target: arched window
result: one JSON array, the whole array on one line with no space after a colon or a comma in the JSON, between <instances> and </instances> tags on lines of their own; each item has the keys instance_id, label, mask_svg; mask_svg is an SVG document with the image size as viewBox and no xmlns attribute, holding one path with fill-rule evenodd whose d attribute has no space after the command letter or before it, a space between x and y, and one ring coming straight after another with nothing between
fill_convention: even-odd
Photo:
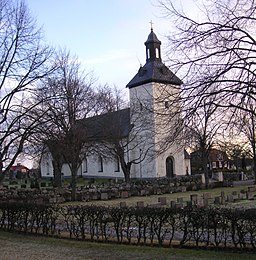
<instances>
[{"instance_id":1,"label":"arched window","mask_svg":"<svg viewBox=\"0 0 256 260\"><path fill-rule=\"evenodd\" d=\"M98 172L103 172L103 160L101 156L99 156L98 161Z\"/></svg>"},{"instance_id":2,"label":"arched window","mask_svg":"<svg viewBox=\"0 0 256 260\"><path fill-rule=\"evenodd\" d=\"M87 167L88 167L87 163L87 159L86 156L83 160L82 165L82 169L83 173L87 173L88 169Z\"/></svg>"},{"instance_id":3,"label":"arched window","mask_svg":"<svg viewBox=\"0 0 256 260\"><path fill-rule=\"evenodd\" d=\"M166 162L166 177L169 178L173 178L174 176L174 158L170 156L171 157L167 157Z\"/></svg>"},{"instance_id":4,"label":"arched window","mask_svg":"<svg viewBox=\"0 0 256 260\"><path fill-rule=\"evenodd\" d=\"M159 49L157 47L155 50L156 54L156 58L159 58L160 54L159 56Z\"/></svg>"},{"instance_id":5,"label":"arched window","mask_svg":"<svg viewBox=\"0 0 256 260\"><path fill-rule=\"evenodd\" d=\"M117 155L114 162L115 164L115 172L120 172L120 165L118 156Z\"/></svg>"}]
</instances>

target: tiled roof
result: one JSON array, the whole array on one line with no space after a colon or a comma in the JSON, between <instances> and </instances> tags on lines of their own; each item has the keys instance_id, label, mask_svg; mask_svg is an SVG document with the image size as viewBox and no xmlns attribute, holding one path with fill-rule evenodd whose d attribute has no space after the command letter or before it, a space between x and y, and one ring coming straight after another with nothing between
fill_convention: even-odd
<instances>
[{"instance_id":1,"label":"tiled roof","mask_svg":"<svg viewBox=\"0 0 256 260\"><path fill-rule=\"evenodd\" d=\"M167 67L160 61L151 61L146 63L142 68L141 66L138 72L134 77L127 85L126 87L131 88L148 83L152 82L159 83L177 85L181 85L182 81Z\"/></svg>"},{"instance_id":2,"label":"tiled roof","mask_svg":"<svg viewBox=\"0 0 256 260\"><path fill-rule=\"evenodd\" d=\"M84 119L77 121L77 126L83 135L88 140L102 140L112 138L124 138L128 136L131 128L130 121L130 109L129 108L120 110Z\"/></svg>"}]
</instances>

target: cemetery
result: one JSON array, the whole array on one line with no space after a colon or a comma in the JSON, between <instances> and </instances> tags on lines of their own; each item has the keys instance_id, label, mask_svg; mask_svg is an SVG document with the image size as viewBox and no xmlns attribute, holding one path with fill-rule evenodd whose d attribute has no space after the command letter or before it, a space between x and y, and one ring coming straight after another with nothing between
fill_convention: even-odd
<instances>
[{"instance_id":1,"label":"cemetery","mask_svg":"<svg viewBox=\"0 0 256 260\"><path fill-rule=\"evenodd\" d=\"M214 188L205 190L199 176L180 176L172 181L167 179L134 181L130 183L110 181L106 183L89 183L78 188L78 202L70 202L70 190L68 186L61 189L54 188L49 183L38 180L37 183L23 180L21 184L2 185L0 191L0 229L6 231L28 233L61 238L142 245L220 248L236 248L240 250L255 250L256 244L256 235L255 206L256 186L252 185L248 186ZM251 201L250 207L242 207Z\"/></svg>"}]
</instances>

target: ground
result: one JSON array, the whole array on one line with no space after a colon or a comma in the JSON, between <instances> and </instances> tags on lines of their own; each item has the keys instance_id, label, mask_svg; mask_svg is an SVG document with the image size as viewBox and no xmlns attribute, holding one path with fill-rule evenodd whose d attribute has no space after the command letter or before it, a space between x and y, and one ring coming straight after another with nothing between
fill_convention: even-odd
<instances>
[{"instance_id":1,"label":"ground","mask_svg":"<svg viewBox=\"0 0 256 260\"><path fill-rule=\"evenodd\" d=\"M0 232L0 260L11 260L15 259L20 260L26 259L33 260L39 260L43 259L52 260L81 260L79 259L94 260L101 259L116 260L120 259L125 260L131 259L136 260L164 260L168 259L175 260L186 260L214 259L222 260L226 259L230 260L247 259L256 259L256 255L248 253L219 252L203 250L181 249L149 247L137 246L129 246L113 244L105 244L71 240L65 240L27 235L23 235L14 233L10 233Z\"/></svg>"}]
</instances>

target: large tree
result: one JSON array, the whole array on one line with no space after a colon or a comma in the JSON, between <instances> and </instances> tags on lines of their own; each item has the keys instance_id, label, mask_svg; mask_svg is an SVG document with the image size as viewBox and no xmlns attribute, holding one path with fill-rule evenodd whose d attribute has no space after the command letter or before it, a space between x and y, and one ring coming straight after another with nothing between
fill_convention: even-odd
<instances>
[{"instance_id":1,"label":"large tree","mask_svg":"<svg viewBox=\"0 0 256 260\"><path fill-rule=\"evenodd\" d=\"M209 184L209 171L208 167L209 163L209 157L210 151L218 142L218 138L222 137L223 129L226 123L223 119L224 110L218 111L219 108L215 106L213 100L208 100L208 102L203 104L200 108L196 110L193 114L186 123L185 128L185 132L184 136L190 145L190 147L197 151L198 157L197 162L201 167L205 176L205 184L207 188Z\"/></svg>"},{"instance_id":2,"label":"large tree","mask_svg":"<svg viewBox=\"0 0 256 260\"><path fill-rule=\"evenodd\" d=\"M31 116L30 111L39 104L29 102L29 98L34 95L34 87L37 82L49 74L52 70L48 62L50 60L52 52L48 47L43 44L41 31L37 28L35 20L31 16L27 7L23 1L15 0L0 0L0 93L0 174L7 172L22 151L26 142L37 124L37 118Z\"/></svg>"},{"instance_id":3,"label":"large tree","mask_svg":"<svg viewBox=\"0 0 256 260\"><path fill-rule=\"evenodd\" d=\"M255 117L255 110L251 110L251 105L255 107L256 103L255 97L256 69L255 63L256 47L254 28L256 24L256 4L254 0L225 0L193 1L190 5L190 10L194 12L187 12L171 0L158 0L159 4L172 25L174 29L167 37L169 47L167 50L168 60L171 67L174 72L178 72L182 77L184 84L181 89L181 93L178 99L174 97L173 101L181 104L181 110L182 118L193 118L194 113L201 109L204 103L211 98L213 101L213 105L219 108L226 108L231 110L230 114L234 115L243 111L251 118ZM254 127L252 120L247 120L246 124L250 124L250 128Z\"/></svg>"},{"instance_id":4,"label":"large tree","mask_svg":"<svg viewBox=\"0 0 256 260\"><path fill-rule=\"evenodd\" d=\"M85 73L82 68L76 57L71 56L69 52L65 51L60 51L56 57L55 63L57 68L53 74L44 81L40 88L38 88L37 99L42 104L34 112L40 119L40 124L37 129L37 133L36 138L48 148L52 156L54 170L55 184L61 187L61 170L64 163L68 164L72 178L72 199L76 198L76 185L77 171L82 161L81 155L86 141L78 131L83 131L75 127L77 120L84 118L91 114L95 104L96 96L92 88L95 79L91 73Z\"/></svg>"},{"instance_id":5,"label":"large tree","mask_svg":"<svg viewBox=\"0 0 256 260\"><path fill-rule=\"evenodd\" d=\"M191 108L199 107L203 100L212 95L215 95L215 104L222 107L235 107L246 111L249 109L243 104L249 99L255 103L255 65L256 43L254 35L254 28L256 24L256 5L254 0L232 0L228 1L224 0L211 0L206 3L197 1L197 6L194 2L194 6L197 16L192 12L188 14L178 7L174 6L171 0L159 0L161 5L171 22L176 25L174 30L168 37L169 46L168 53L170 64L175 71L179 70L183 77L184 85L182 91L182 97Z\"/></svg>"}]
</instances>

